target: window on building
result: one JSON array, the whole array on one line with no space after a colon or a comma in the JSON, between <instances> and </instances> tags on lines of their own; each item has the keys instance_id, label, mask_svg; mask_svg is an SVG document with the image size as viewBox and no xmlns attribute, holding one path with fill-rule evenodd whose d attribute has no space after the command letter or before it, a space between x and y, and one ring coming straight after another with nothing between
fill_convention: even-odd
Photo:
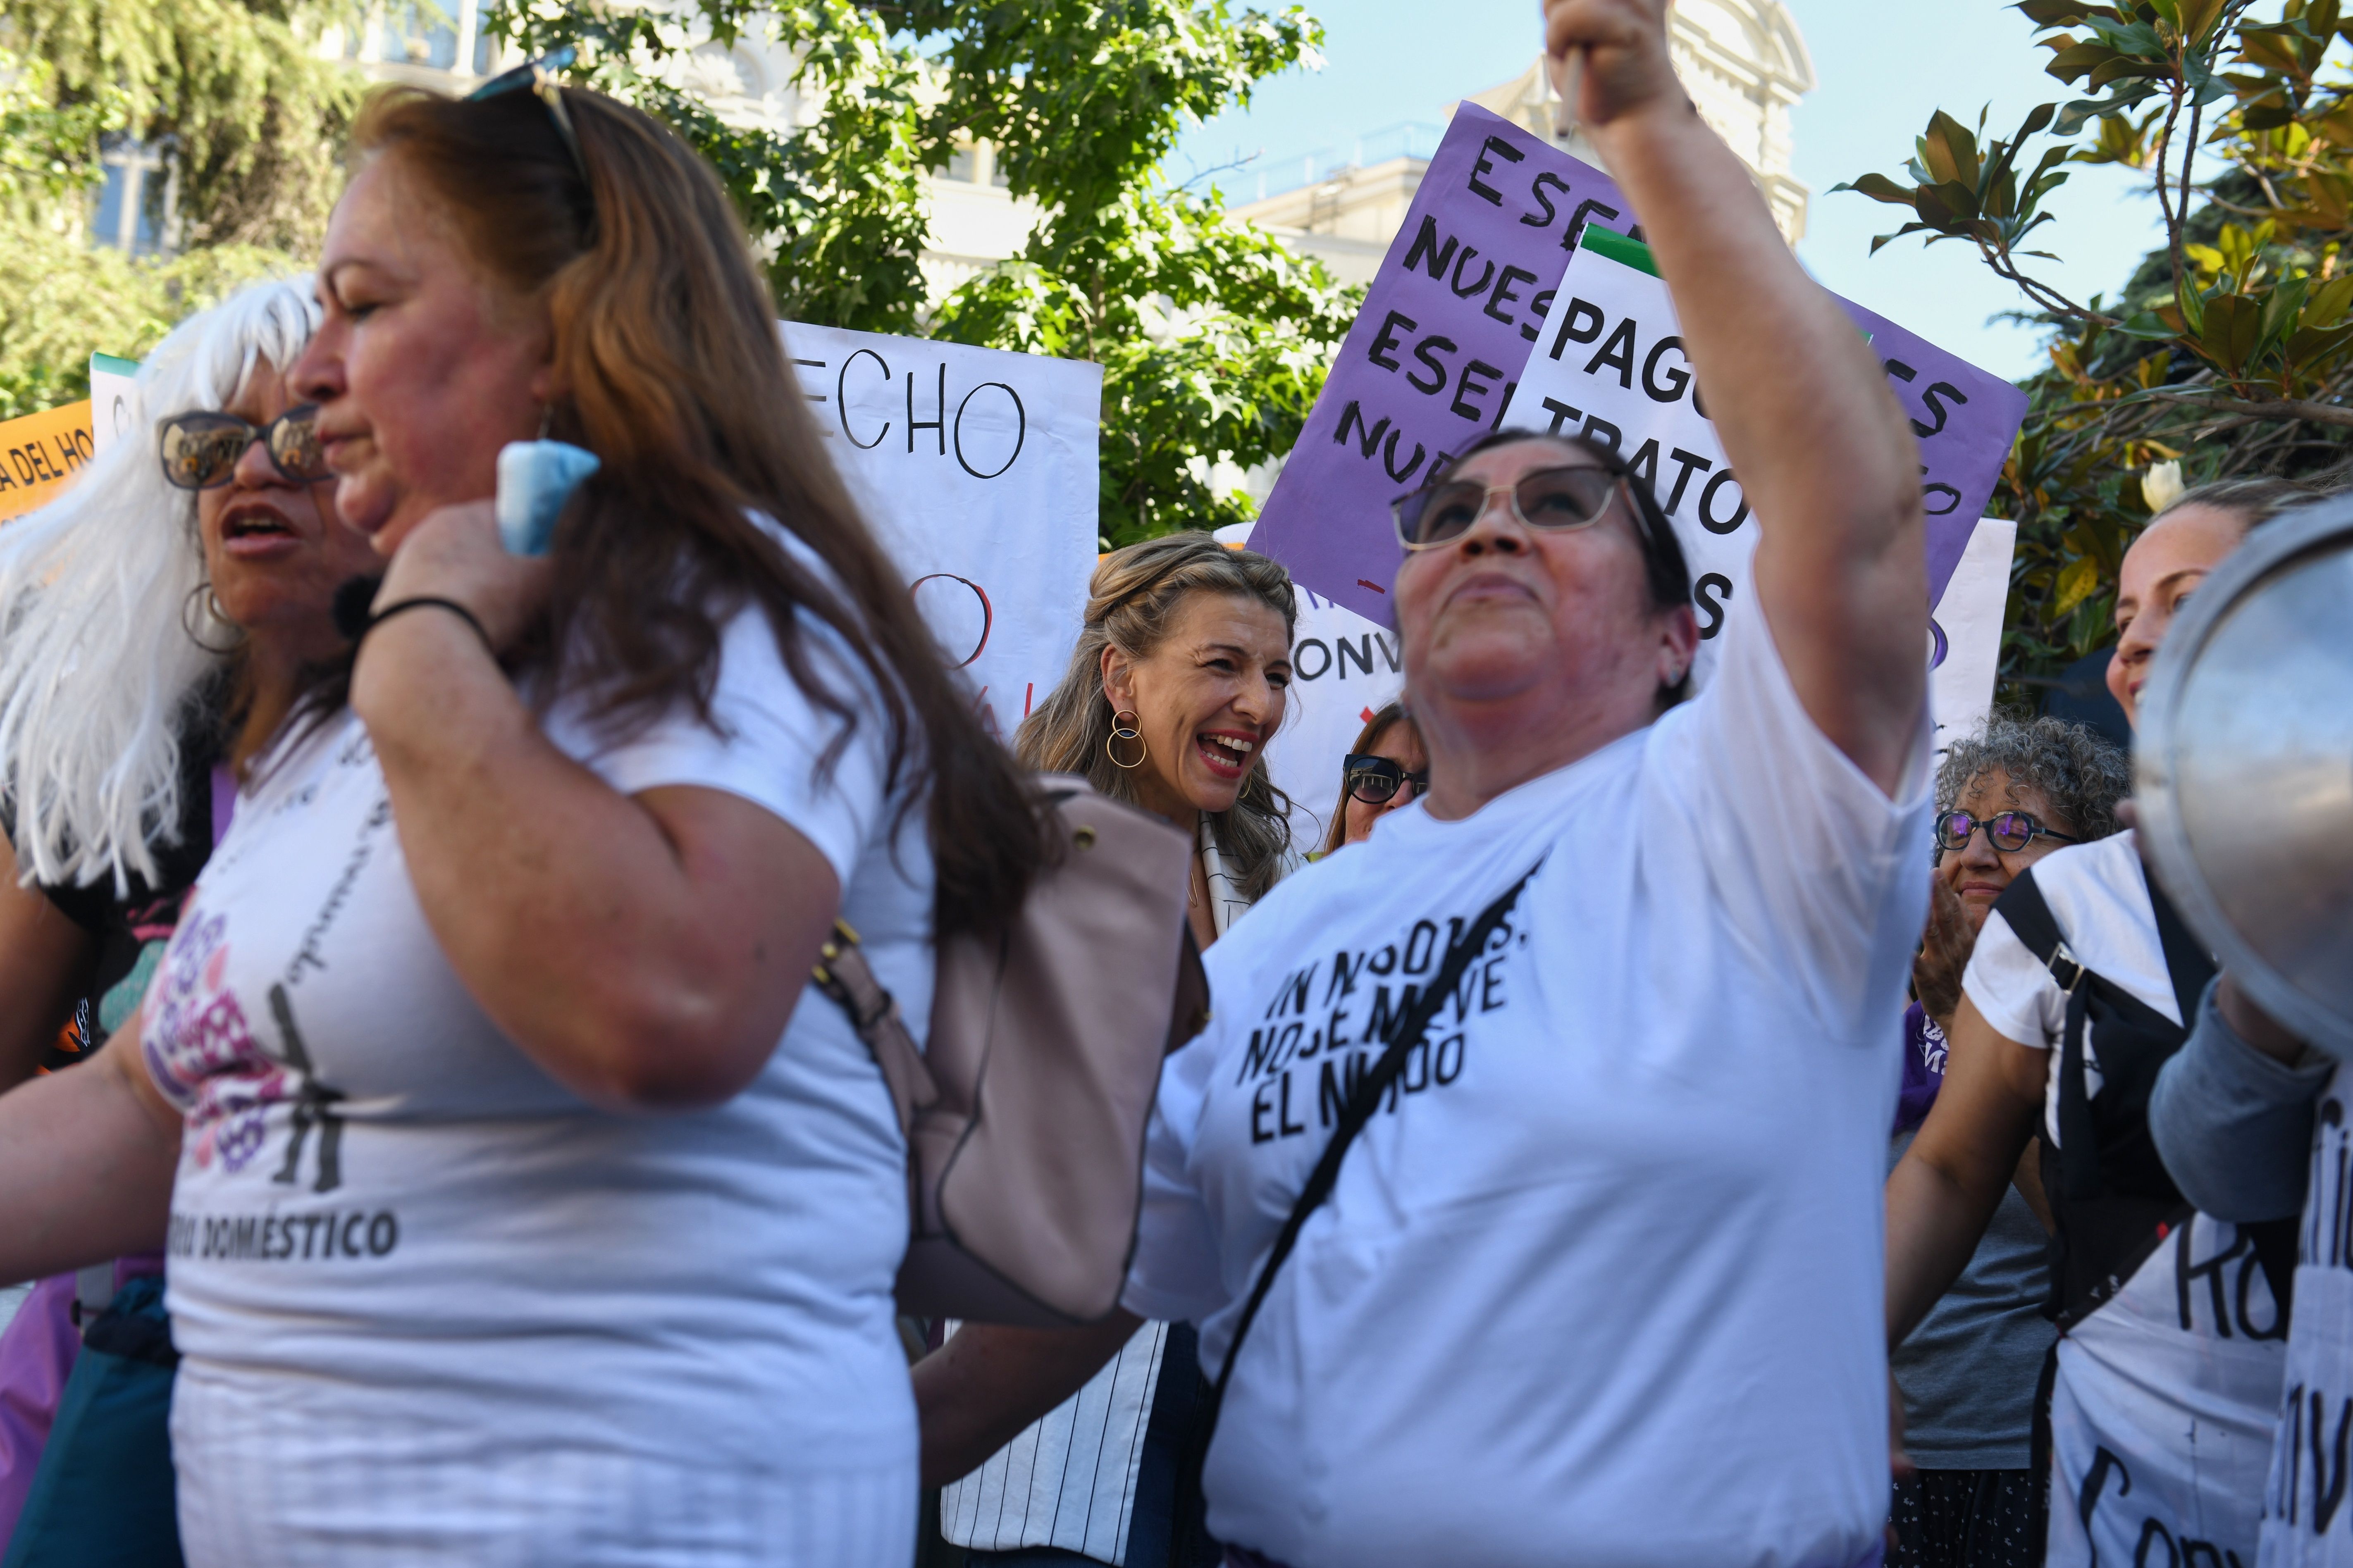
<instances>
[{"instance_id":1,"label":"window on building","mask_svg":"<svg viewBox=\"0 0 2353 1568\"><path fill-rule=\"evenodd\" d=\"M453 16L432 0L397 0L385 7L383 17L381 57L384 60L448 69L457 64L457 35Z\"/></svg>"},{"instance_id":2,"label":"window on building","mask_svg":"<svg viewBox=\"0 0 2353 1568\"><path fill-rule=\"evenodd\" d=\"M485 76L494 73L499 55L499 42L488 31L490 14L494 7L495 0L464 0L473 13L473 44L471 68L475 75Z\"/></svg>"},{"instance_id":3,"label":"window on building","mask_svg":"<svg viewBox=\"0 0 2353 1568\"><path fill-rule=\"evenodd\" d=\"M972 183L976 180L976 149L970 143L956 148L952 152L944 172L945 179L963 183Z\"/></svg>"},{"instance_id":4,"label":"window on building","mask_svg":"<svg viewBox=\"0 0 2353 1568\"><path fill-rule=\"evenodd\" d=\"M121 137L109 137L100 144L105 178L93 205L90 231L93 243L113 247L134 256L158 256L168 247L174 195L165 151Z\"/></svg>"}]
</instances>

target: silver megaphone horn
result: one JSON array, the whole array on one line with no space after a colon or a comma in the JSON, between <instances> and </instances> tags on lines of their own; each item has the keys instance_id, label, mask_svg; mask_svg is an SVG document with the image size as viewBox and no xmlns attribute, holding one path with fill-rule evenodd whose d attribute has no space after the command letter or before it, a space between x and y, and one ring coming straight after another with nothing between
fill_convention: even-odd
<instances>
[{"instance_id":1,"label":"silver megaphone horn","mask_svg":"<svg viewBox=\"0 0 2353 1568\"><path fill-rule=\"evenodd\" d=\"M2157 875L2189 923L2256 1003L2287 1028L2341 1059L2353 1060L2353 495L2288 511L2261 527L2200 586L2161 647L2141 700L2135 788L2143 841Z\"/></svg>"}]
</instances>

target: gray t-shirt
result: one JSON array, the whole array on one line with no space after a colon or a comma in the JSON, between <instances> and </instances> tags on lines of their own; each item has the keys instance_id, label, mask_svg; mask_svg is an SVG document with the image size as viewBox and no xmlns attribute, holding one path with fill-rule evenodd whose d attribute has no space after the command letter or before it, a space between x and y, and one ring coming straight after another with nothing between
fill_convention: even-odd
<instances>
[{"instance_id":1,"label":"gray t-shirt","mask_svg":"<svg viewBox=\"0 0 2353 1568\"><path fill-rule=\"evenodd\" d=\"M2009 1187L1972 1258L1956 1281L1891 1357L1891 1367L1905 1401L1907 1451L1923 1470L2028 1469L2034 1395L2045 1356L2055 1337L2055 1328L2041 1312L2048 1290L2047 1233L2014 1186ZM1890 1172L1914 1137L1907 1131L1891 1142Z\"/></svg>"}]
</instances>

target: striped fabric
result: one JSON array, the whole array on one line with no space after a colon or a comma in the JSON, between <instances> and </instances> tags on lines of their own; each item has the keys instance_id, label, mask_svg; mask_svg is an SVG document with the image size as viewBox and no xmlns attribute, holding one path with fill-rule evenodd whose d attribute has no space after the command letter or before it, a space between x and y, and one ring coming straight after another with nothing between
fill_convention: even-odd
<instances>
[{"instance_id":1,"label":"striped fabric","mask_svg":"<svg viewBox=\"0 0 2353 1568\"><path fill-rule=\"evenodd\" d=\"M919 1492L912 1448L904 1462L817 1469L807 1454L780 1453L776 1468L758 1470L698 1453L692 1433L649 1434L639 1453L548 1442L545 1424L485 1448L475 1423L497 1418L485 1411L451 1409L443 1425L372 1421L331 1386L227 1373L184 1360L174 1391L173 1437L183 1551L189 1568L407 1568L441 1563L491 1568L906 1568L915 1552Z\"/></svg>"},{"instance_id":2,"label":"striped fabric","mask_svg":"<svg viewBox=\"0 0 2353 1568\"><path fill-rule=\"evenodd\" d=\"M1050 1545L1116 1565L1124 1558L1144 1440L1167 1334L1166 1324L1148 1321L1079 1393L1033 1425L973 1474L942 1490L942 1533L949 1542L970 1549L997 1551Z\"/></svg>"}]
</instances>

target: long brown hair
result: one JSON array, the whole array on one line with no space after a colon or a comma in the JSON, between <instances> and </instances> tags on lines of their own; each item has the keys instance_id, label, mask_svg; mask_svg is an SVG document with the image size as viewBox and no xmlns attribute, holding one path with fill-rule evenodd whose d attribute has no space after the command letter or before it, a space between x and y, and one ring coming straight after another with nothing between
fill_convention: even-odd
<instances>
[{"instance_id":1,"label":"long brown hair","mask_svg":"<svg viewBox=\"0 0 2353 1568\"><path fill-rule=\"evenodd\" d=\"M595 451L603 464L567 507L554 537L554 589L535 648L562 651L553 686L588 696L596 718L628 728L684 701L708 724L727 616L755 601L772 624L791 677L821 709L854 725L853 697L818 679L795 630L804 614L836 632L875 680L894 787L913 767L927 775L937 935L984 929L1012 914L1044 852L1040 826L1009 757L984 731L829 459L784 354L774 308L720 181L681 141L646 114L589 89L562 89L588 178L558 133L549 109L529 91L465 101L396 86L372 95L353 128L358 155L390 157L488 276L547 310L557 391L549 434ZM771 518L823 560L839 591L797 563L754 520Z\"/></svg>"},{"instance_id":2,"label":"long brown hair","mask_svg":"<svg viewBox=\"0 0 2353 1568\"><path fill-rule=\"evenodd\" d=\"M1082 626L1064 678L1016 732L1015 753L1032 768L1084 775L1100 793L1134 801L1131 774L1113 764L1106 750L1113 716L1103 689L1102 654L1113 645L1135 660L1149 657L1167 636L1184 602L1195 594L1208 593L1258 599L1282 616L1287 643L1295 625L1295 595L1286 570L1269 557L1220 545L1208 533L1187 531L1125 547L1103 556L1092 578ZM1254 900L1273 887L1291 840L1288 798L1271 784L1262 748L1257 754L1233 808L1208 816L1219 849L1245 895Z\"/></svg>"}]
</instances>

